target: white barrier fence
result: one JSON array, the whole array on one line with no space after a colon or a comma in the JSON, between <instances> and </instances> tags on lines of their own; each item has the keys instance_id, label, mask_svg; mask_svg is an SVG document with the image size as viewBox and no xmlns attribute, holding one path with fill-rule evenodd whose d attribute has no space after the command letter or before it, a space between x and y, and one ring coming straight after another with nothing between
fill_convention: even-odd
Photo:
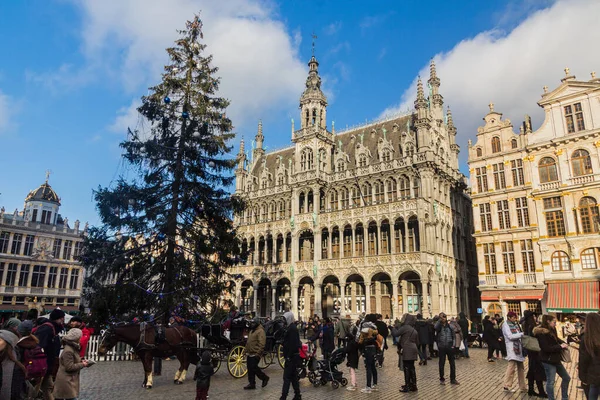
<instances>
[{"instance_id":1,"label":"white barrier fence","mask_svg":"<svg viewBox=\"0 0 600 400\"><path fill-rule=\"evenodd\" d=\"M90 360L99 361L129 361L133 360L135 356L132 347L124 343L120 342L105 355L103 356L98 355L98 350L101 339L101 335L94 335L91 336L87 346L85 358ZM205 340L202 336L198 335L197 348L204 348Z\"/></svg>"}]
</instances>

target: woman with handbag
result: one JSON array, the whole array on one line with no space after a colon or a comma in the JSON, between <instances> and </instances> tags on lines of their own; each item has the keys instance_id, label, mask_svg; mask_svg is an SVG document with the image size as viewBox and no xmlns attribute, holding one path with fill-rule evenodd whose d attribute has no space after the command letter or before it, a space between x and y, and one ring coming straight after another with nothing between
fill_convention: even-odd
<instances>
[{"instance_id":1,"label":"woman with handbag","mask_svg":"<svg viewBox=\"0 0 600 400\"><path fill-rule=\"evenodd\" d=\"M600 397L600 314L596 313L591 313L586 317L585 332L580 338L579 361L579 377L582 383L590 385L588 400L598 400Z\"/></svg>"},{"instance_id":2,"label":"woman with handbag","mask_svg":"<svg viewBox=\"0 0 600 400\"><path fill-rule=\"evenodd\" d=\"M543 315L541 326L533 329L533 335L538 339L540 347L540 359L543 365L547 379L546 388L549 400L555 400L554 391L554 386L556 375L557 374L562 378L561 389L562 400L569 400L568 390L571 378L562 363L562 356L563 350L569 351L566 343L558 338L556 327L556 318L549 315Z\"/></svg>"},{"instance_id":3,"label":"woman with handbag","mask_svg":"<svg viewBox=\"0 0 600 400\"><path fill-rule=\"evenodd\" d=\"M523 344L527 351L526 350L528 361L528 370L526 376L528 383L528 395L543 398L548 398L544 388L544 382L546 379L545 371L539 356L539 351L535 351L528 347L525 340L526 337L530 337L530 340L536 341L536 338L532 338L534 328L537 327L535 314L530 310L526 310L522 321L523 333L528 336L523 338ZM535 392L534 387L534 382L538 389L538 393Z\"/></svg>"},{"instance_id":4,"label":"woman with handbag","mask_svg":"<svg viewBox=\"0 0 600 400\"><path fill-rule=\"evenodd\" d=\"M402 319L405 322L401 325L398 325L392 329L392 337L398 337L398 353L399 361L398 366L404 373L405 384L401 387L400 392L406 393L413 391L417 391L417 379L415 367L415 362L418 358L418 354L419 334L415 328L416 319L415 316L405 313Z\"/></svg>"},{"instance_id":5,"label":"woman with handbag","mask_svg":"<svg viewBox=\"0 0 600 400\"><path fill-rule=\"evenodd\" d=\"M521 338L523 337L523 333L518 323L517 324L518 317L516 313L510 310L507 315L507 319L502 326L502 331L506 344L507 354L506 359L508 363L504 381L504 390L509 392L513 382L515 370L517 371L518 382L521 392L525 393L527 390L525 386L524 365L524 360L525 360Z\"/></svg>"}]
</instances>

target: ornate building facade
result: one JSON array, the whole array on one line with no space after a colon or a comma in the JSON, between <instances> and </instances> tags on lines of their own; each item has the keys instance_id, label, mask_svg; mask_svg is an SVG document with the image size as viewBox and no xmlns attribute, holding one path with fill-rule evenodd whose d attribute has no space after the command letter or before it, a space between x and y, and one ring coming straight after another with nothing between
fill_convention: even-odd
<instances>
[{"instance_id":1,"label":"ornate building facade","mask_svg":"<svg viewBox=\"0 0 600 400\"><path fill-rule=\"evenodd\" d=\"M49 310L59 307L65 311L78 312L84 274L76 258L79 254L83 240L83 235L88 225L81 231L79 221L74 221L74 227L70 228L67 217L63 219L59 213L61 200L47 181L42 185L28 194L22 211L15 209L14 213L6 213L3 206L0 210L0 299L2 303L0 309L2 313L18 313L33 308Z\"/></svg>"},{"instance_id":2,"label":"ornate building facade","mask_svg":"<svg viewBox=\"0 0 600 400\"><path fill-rule=\"evenodd\" d=\"M555 313L587 312L599 310L600 250L600 215L597 207L600 196L600 81L593 72L590 81L579 81L565 68L566 75L557 88L550 92L546 86L538 105L545 110L545 120L538 130L532 131L530 118L526 117L518 135L513 130L513 125L490 105L490 112L484 117L485 125L479 128L475 145L469 142L469 160L479 273L483 307L488 314L514 312L520 314L526 309Z\"/></svg>"},{"instance_id":3,"label":"ornate building facade","mask_svg":"<svg viewBox=\"0 0 600 400\"><path fill-rule=\"evenodd\" d=\"M291 146L270 153L264 150L263 125L259 123L251 156L247 157L242 141L236 173L236 193L248 200L246 211L235 217L238 233L249 256L236 268L235 301L245 311L255 311L262 316L273 316L289 308L302 318L317 314L323 316L356 316L363 312L377 312L395 318L406 312L419 313L429 316L444 311L452 315L468 310L469 299L478 297L471 219L471 202L465 192L466 179L458 170L459 148L455 141L456 132L450 111L444 112L443 99L439 92L440 82L432 61L427 98L420 78L414 112L339 132L327 121L327 100L322 91L317 61L314 56L310 59L306 87L300 99L300 125L297 130L292 119Z\"/></svg>"}]
</instances>

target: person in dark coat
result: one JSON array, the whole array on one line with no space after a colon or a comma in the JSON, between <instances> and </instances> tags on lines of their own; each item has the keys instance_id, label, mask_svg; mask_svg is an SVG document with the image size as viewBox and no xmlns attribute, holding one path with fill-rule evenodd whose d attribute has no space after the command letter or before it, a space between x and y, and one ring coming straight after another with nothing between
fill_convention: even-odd
<instances>
[{"instance_id":1,"label":"person in dark coat","mask_svg":"<svg viewBox=\"0 0 600 400\"><path fill-rule=\"evenodd\" d=\"M322 347L322 352L324 359L329 359L330 355L335 349L335 343L334 330L335 328L330 318L326 317L324 321L321 331Z\"/></svg>"},{"instance_id":2,"label":"person in dark coat","mask_svg":"<svg viewBox=\"0 0 600 400\"><path fill-rule=\"evenodd\" d=\"M487 343L488 349L488 362L495 362L494 357L494 351L499 351L499 346L498 337L495 329L494 328L494 320L488 316L486 316L483 321L483 329L484 327L483 335L483 340Z\"/></svg>"},{"instance_id":3,"label":"person in dark coat","mask_svg":"<svg viewBox=\"0 0 600 400\"><path fill-rule=\"evenodd\" d=\"M494 327L495 333L498 339L498 346L496 350L496 357L499 358L501 353L503 358L507 357L506 344L502 330L502 324L504 323L504 319L498 314L495 314L494 323Z\"/></svg>"},{"instance_id":4,"label":"person in dark coat","mask_svg":"<svg viewBox=\"0 0 600 400\"><path fill-rule=\"evenodd\" d=\"M420 357L419 365L427 365L427 346L431 344L430 337L430 324L426 320L422 318L422 314L417 314L417 319L415 323L415 328L418 334L418 341L419 359Z\"/></svg>"},{"instance_id":5,"label":"person in dark coat","mask_svg":"<svg viewBox=\"0 0 600 400\"><path fill-rule=\"evenodd\" d=\"M450 374L451 384L455 385L459 384L456 378L455 356L454 358L456 339L456 332L449 322L445 313L440 313L439 315L440 319L436 323L435 327L436 333L436 342L438 346L439 354L439 368L440 384L445 384L444 371L445 361L448 357L450 368Z\"/></svg>"},{"instance_id":6,"label":"person in dark coat","mask_svg":"<svg viewBox=\"0 0 600 400\"><path fill-rule=\"evenodd\" d=\"M463 356L466 358L469 358L468 344L469 330L469 322L464 312L460 312L459 315L458 324L460 327L462 334L462 338L465 349L463 352Z\"/></svg>"},{"instance_id":7,"label":"person in dark coat","mask_svg":"<svg viewBox=\"0 0 600 400\"><path fill-rule=\"evenodd\" d=\"M15 358L15 351L19 337L11 331L7 330L0 330L0 399L13 400L20 400L25 398L26 390L25 376L26 372L25 367Z\"/></svg>"},{"instance_id":8,"label":"person in dark coat","mask_svg":"<svg viewBox=\"0 0 600 400\"><path fill-rule=\"evenodd\" d=\"M579 362L579 377L581 381L589 386L589 391L588 398L591 400L597 400L600 396L600 314L596 313L590 313L586 319L585 330L584 334L580 337Z\"/></svg>"},{"instance_id":9,"label":"person in dark coat","mask_svg":"<svg viewBox=\"0 0 600 400\"><path fill-rule=\"evenodd\" d=\"M417 380L415 366L415 362L418 357L418 331L414 328L416 321L416 317L406 313L403 318L404 322L402 326L392 328L392 336L399 337L398 346L399 358L401 358L403 368L405 384L399 391L402 392L417 391Z\"/></svg>"},{"instance_id":10,"label":"person in dark coat","mask_svg":"<svg viewBox=\"0 0 600 400\"><path fill-rule=\"evenodd\" d=\"M47 363L48 367L46 375L43 379L41 389L44 394L44 399L53 399L54 380L58 369L58 362L57 362L61 347L61 343L59 333L63 330L65 314L61 309L57 308L51 312L49 321L43 323L37 327L35 334L39 341L39 345L44 351L47 357Z\"/></svg>"},{"instance_id":11,"label":"person in dark coat","mask_svg":"<svg viewBox=\"0 0 600 400\"><path fill-rule=\"evenodd\" d=\"M383 344L382 348L377 350L377 360L380 368L383 367L384 357L384 352L388 347L387 342L387 338L390 334L389 329L387 325L383 320L383 316L381 314L377 314L377 319L375 323L379 335L383 336Z\"/></svg>"},{"instance_id":12,"label":"person in dark coat","mask_svg":"<svg viewBox=\"0 0 600 400\"><path fill-rule=\"evenodd\" d=\"M211 377L214 373L214 369L212 364L212 360L211 353L206 349L202 354L200 363L197 365L194 376L194 380L196 381L196 400L207 400Z\"/></svg>"},{"instance_id":13,"label":"person in dark coat","mask_svg":"<svg viewBox=\"0 0 600 400\"><path fill-rule=\"evenodd\" d=\"M439 352L434 349L434 342L435 344L437 337L436 339L435 325L439 319L439 316L436 315L433 319L434 320L428 320L429 329L430 335L429 333L430 341L429 349L430 351L430 357L428 357L428 361L432 358L438 357Z\"/></svg>"},{"instance_id":14,"label":"person in dark coat","mask_svg":"<svg viewBox=\"0 0 600 400\"><path fill-rule=\"evenodd\" d=\"M297 367L300 362L300 354L301 343L298 331L294 321L294 314L289 311L283 315L287 323L287 328L283 340L283 355L285 359L285 365L283 375L283 381L282 394L280 400L286 400L289 390L290 384L292 385L295 394L293 400L301 400L301 394L299 384L298 370Z\"/></svg>"},{"instance_id":15,"label":"person in dark coat","mask_svg":"<svg viewBox=\"0 0 600 400\"><path fill-rule=\"evenodd\" d=\"M546 391L550 400L554 400L554 384L557 373L562 379L561 386L562 399L566 400L570 397L568 391L571 378L570 377L562 362L561 354L564 349L568 349L568 345L558 337L556 330L556 318L549 315L543 315L541 326L533 329L533 335L538 339L541 350L539 355L545 371L546 377Z\"/></svg>"},{"instance_id":16,"label":"person in dark coat","mask_svg":"<svg viewBox=\"0 0 600 400\"><path fill-rule=\"evenodd\" d=\"M350 384L347 388L348 391L354 391L357 389L356 378L356 370L358 369L359 359L359 349L358 344L355 339L355 336L357 328L355 327L347 333L346 340L346 346L345 348L347 364L350 370Z\"/></svg>"},{"instance_id":17,"label":"person in dark coat","mask_svg":"<svg viewBox=\"0 0 600 400\"><path fill-rule=\"evenodd\" d=\"M528 395L530 396L547 397L545 391L543 382L546 380L544 369L539 357L539 352L535 352L527 349L528 369L526 377L528 381ZM524 313L524 317L521 322L524 334L528 336L533 336L533 330L537 325L535 315L532 311L526 310ZM538 393L535 392L534 387L534 383L537 385Z\"/></svg>"}]
</instances>

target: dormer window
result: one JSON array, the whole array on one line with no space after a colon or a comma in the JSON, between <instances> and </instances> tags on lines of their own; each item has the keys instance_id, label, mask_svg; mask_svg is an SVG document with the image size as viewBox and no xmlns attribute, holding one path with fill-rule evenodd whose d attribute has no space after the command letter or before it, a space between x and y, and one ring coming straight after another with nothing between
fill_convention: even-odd
<instances>
[{"instance_id":1,"label":"dormer window","mask_svg":"<svg viewBox=\"0 0 600 400\"><path fill-rule=\"evenodd\" d=\"M386 162L390 161L391 157L391 153L390 151L386 149L387 150L383 150L382 159L382 161Z\"/></svg>"},{"instance_id":2,"label":"dormer window","mask_svg":"<svg viewBox=\"0 0 600 400\"><path fill-rule=\"evenodd\" d=\"M501 151L501 149L500 138L496 136L494 137L493 137L491 142L492 144L492 153L497 153Z\"/></svg>"},{"instance_id":3,"label":"dormer window","mask_svg":"<svg viewBox=\"0 0 600 400\"><path fill-rule=\"evenodd\" d=\"M268 184L267 180L265 179L263 179L262 182L262 189L266 189Z\"/></svg>"},{"instance_id":4,"label":"dormer window","mask_svg":"<svg viewBox=\"0 0 600 400\"><path fill-rule=\"evenodd\" d=\"M367 158L365 154L361 154L359 157L359 167L366 167L367 165Z\"/></svg>"},{"instance_id":5,"label":"dormer window","mask_svg":"<svg viewBox=\"0 0 600 400\"><path fill-rule=\"evenodd\" d=\"M476 152L477 157L482 157L482 148L478 148L477 147Z\"/></svg>"},{"instance_id":6,"label":"dormer window","mask_svg":"<svg viewBox=\"0 0 600 400\"><path fill-rule=\"evenodd\" d=\"M340 172L345 171L346 167L346 165L345 161L341 160L340 159L337 163L337 172Z\"/></svg>"},{"instance_id":7,"label":"dormer window","mask_svg":"<svg viewBox=\"0 0 600 400\"><path fill-rule=\"evenodd\" d=\"M518 147L518 143L516 139L512 139L511 141L511 145L512 149L516 149Z\"/></svg>"},{"instance_id":8,"label":"dormer window","mask_svg":"<svg viewBox=\"0 0 600 400\"><path fill-rule=\"evenodd\" d=\"M573 133L579 131L585 130L585 127L582 110L581 103L575 103L575 104L564 107L564 110L568 133Z\"/></svg>"}]
</instances>

